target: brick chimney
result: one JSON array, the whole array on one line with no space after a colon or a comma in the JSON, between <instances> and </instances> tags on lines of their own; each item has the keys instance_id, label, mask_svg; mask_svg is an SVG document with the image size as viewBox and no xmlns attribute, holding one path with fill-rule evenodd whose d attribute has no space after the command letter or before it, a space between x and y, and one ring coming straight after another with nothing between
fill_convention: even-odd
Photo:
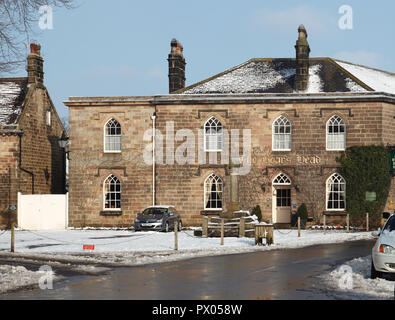
<instances>
[{"instance_id":1,"label":"brick chimney","mask_svg":"<svg viewBox=\"0 0 395 320\"><path fill-rule=\"evenodd\" d=\"M185 67L186 63L183 54L183 48L181 44L174 38L171 42L171 51L168 57L169 69L169 93L172 93L185 87Z\"/></svg>"},{"instance_id":2,"label":"brick chimney","mask_svg":"<svg viewBox=\"0 0 395 320\"><path fill-rule=\"evenodd\" d=\"M298 39L295 46L296 52L296 72L295 89L298 91L305 91L307 88L309 76L309 58L310 48L307 39L307 32L304 26L300 25L298 29L299 35Z\"/></svg>"},{"instance_id":3,"label":"brick chimney","mask_svg":"<svg viewBox=\"0 0 395 320\"><path fill-rule=\"evenodd\" d=\"M27 58L27 62L28 82L30 84L43 84L44 80L43 62L44 62L43 58L41 57L40 52L41 46L38 44L34 43L30 44L30 53Z\"/></svg>"}]
</instances>

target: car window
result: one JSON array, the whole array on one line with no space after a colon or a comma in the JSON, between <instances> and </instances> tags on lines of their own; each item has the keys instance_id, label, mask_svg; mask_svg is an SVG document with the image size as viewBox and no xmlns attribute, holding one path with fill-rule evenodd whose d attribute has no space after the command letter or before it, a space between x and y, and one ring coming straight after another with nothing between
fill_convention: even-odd
<instances>
[{"instance_id":1,"label":"car window","mask_svg":"<svg viewBox=\"0 0 395 320\"><path fill-rule=\"evenodd\" d=\"M387 222L383 230L389 231L390 232L395 230L395 215L392 215Z\"/></svg>"},{"instance_id":2,"label":"car window","mask_svg":"<svg viewBox=\"0 0 395 320\"><path fill-rule=\"evenodd\" d=\"M161 215L166 214L166 213L168 209L164 208L148 208L143 211L143 215Z\"/></svg>"}]
</instances>

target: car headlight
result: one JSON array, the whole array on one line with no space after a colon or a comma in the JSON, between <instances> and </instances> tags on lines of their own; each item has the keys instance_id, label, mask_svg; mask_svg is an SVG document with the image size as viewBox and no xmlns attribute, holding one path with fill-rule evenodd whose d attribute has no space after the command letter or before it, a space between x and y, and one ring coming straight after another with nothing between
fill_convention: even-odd
<instances>
[{"instance_id":1,"label":"car headlight","mask_svg":"<svg viewBox=\"0 0 395 320\"><path fill-rule=\"evenodd\" d=\"M379 247L379 252L381 253L390 254L395 253L395 249L391 246L383 244L382 243Z\"/></svg>"}]
</instances>

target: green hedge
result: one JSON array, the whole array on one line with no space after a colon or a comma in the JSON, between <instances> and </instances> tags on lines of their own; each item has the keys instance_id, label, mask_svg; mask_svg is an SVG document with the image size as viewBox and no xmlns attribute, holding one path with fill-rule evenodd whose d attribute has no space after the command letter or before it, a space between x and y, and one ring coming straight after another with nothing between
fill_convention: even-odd
<instances>
[{"instance_id":1,"label":"green hedge","mask_svg":"<svg viewBox=\"0 0 395 320\"><path fill-rule=\"evenodd\" d=\"M389 153L384 146L356 146L348 148L337 160L341 165L339 172L346 181L346 209L350 214L351 221L354 223L362 223L367 211L375 220L379 219L388 197L390 186L391 176L389 170ZM376 191L376 202L365 202L365 193L368 191Z\"/></svg>"}]
</instances>

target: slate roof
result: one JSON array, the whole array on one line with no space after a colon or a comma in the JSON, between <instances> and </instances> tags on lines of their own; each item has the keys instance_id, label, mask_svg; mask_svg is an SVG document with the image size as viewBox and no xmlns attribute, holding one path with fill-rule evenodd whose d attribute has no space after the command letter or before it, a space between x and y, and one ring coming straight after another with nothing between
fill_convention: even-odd
<instances>
[{"instance_id":1,"label":"slate roof","mask_svg":"<svg viewBox=\"0 0 395 320\"><path fill-rule=\"evenodd\" d=\"M15 125L19 115L20 115L22 110L23 104L27 91L27 78L4 78L0 80L0 126L10 126Z\"/></svg>"},{"instance_id":2,"label":"slate roof","mask_svg":"<svg viewBox=\"0 0 395 320\"><path fill-rule=\"evenodd\" d=\"M285 58L265 59L255 58L219 74L173 93L178 94L251 94L256 93L260 94L271 93L296 93L295 89L296 59ZM395 94L395 75L387 72L329 58L310 58L308 89L304 93L354 92L362 92L377 91L391 93Z\"/></svg>"}]
</instances>

